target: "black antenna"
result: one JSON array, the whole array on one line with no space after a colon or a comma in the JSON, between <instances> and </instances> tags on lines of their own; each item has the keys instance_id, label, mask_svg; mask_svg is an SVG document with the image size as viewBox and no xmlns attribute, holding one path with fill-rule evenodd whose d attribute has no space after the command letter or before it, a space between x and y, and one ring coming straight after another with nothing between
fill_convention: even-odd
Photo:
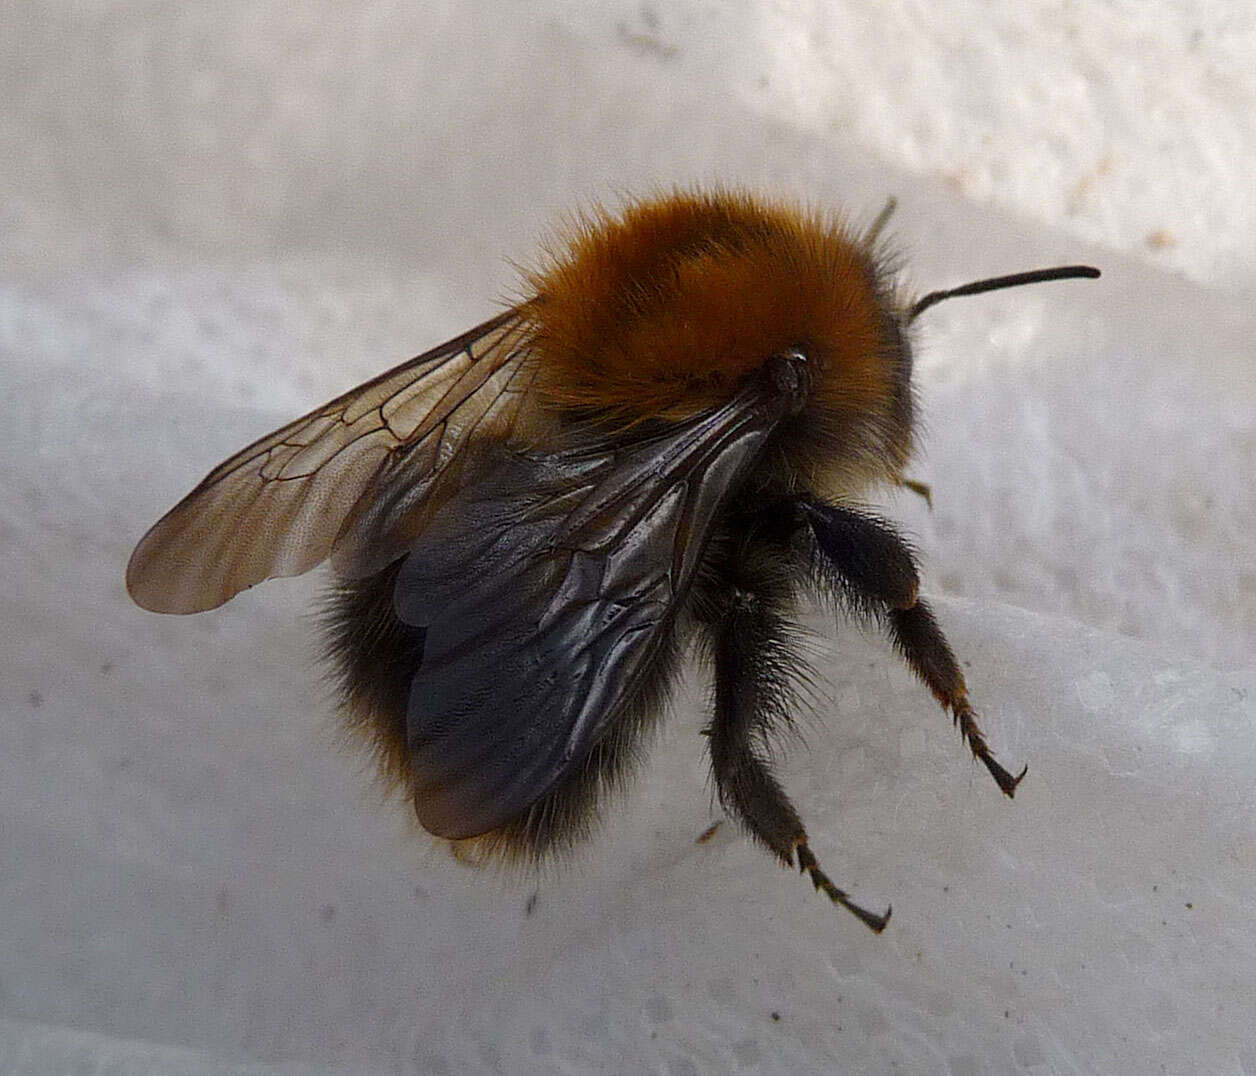
<instances>
[{"instance_id":1,"label":"black antenna","mask_svg":"<svg viewBox=\"0 0 1256 1076\"><path fill-rule=\"evenodd\" d=\"M910 308L908 322L912 321L930 307L948 298L975 294L1028 284L1065 279L1086 278L1094 279L1102 275L1096 267L1074 265L1031 271L981 280L950 289L927 293Z\"/></svg>"}]
</instances>

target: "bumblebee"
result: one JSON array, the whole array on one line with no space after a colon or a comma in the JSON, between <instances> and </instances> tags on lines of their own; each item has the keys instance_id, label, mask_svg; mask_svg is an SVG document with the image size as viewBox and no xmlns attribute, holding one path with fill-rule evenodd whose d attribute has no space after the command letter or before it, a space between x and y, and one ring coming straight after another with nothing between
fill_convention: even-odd
<instances>
[{"instance_id":1,"label":"bumblebee","mask_svg":"<svg viewBox=\"0 0 1256 1076\"><path fill-rule=\"evenodd\" d=\"M349 726L365 737L428 831L490 855L538 862L587 836L606 788L625 780L642 754L686 652L696 651L713 669L714 697L706 736L719 801L767 850L877 932L890 918L858 906L820 868L799 815L770 767L768 743L792 722L795 685L807 674L791 616L800 597L814 592L880 623L908 665L952 716L969 747L1009 798L1020 781L997 761L977 723L963 674L920 589L912 550L891 525L860 506L876 485L904 485L915 439L911 331L915 317L941 299L1043 280L1099 276L1091 267L1071 266L987 280L911 300L901 294L880 237L889 209L861 233L832 217L731 190L677 192L582 216L524 279L525 296L508 310L264 437L221 464L144 536L129 561L126 586L139 606L166 614L206 611L265 579L300 574L329 559L337 577L323 614L327 645Z\"/></svg>"}]
</instances>

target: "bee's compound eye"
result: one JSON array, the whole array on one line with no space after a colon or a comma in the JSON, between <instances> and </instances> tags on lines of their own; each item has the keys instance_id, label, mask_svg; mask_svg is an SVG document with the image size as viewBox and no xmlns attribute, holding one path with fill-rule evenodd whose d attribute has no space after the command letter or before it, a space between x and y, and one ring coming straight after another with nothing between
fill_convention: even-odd
<instances>
[{"instance_id":1,"label":"bee's compound eye","mask_svg":"<svg viewBox=\"0 0 1256 1076\"><path fill-rule=\"evenodd\" d=\"M810 376L806 356L800 349L794 348L773 355L768 361L765 372L773 389L778 393L790 414L797 414L804 406L810 383Z\"/></svg>"}]
</instances>

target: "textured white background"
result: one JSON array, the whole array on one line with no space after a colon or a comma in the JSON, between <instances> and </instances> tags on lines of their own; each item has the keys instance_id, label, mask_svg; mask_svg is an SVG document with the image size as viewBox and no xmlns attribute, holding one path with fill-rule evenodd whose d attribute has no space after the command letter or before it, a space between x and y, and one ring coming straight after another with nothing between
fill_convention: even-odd
<instances>
[{"instance_id":1,"label":"textured white background","mask_svg":"<svg viewBox=\"0 0 1256 1076\"><path fill-rule=\"evenodd\" d=\"M0 1071L212 1072L231 1066L418 1072L1255 1072L1256 934L1253 923L1256 640L1256 395L1251 344L1256 273L1256 16L1250 4L838 4L287 4L27 3L6 14L0 53L0 375L10 414L0 446L0 610ZM922 289L1057 261L1093 260L1106 277L948 303L928 315L918 368L928 428L918 473L934 484L936 511L899 498L886 505L918 539L941 611L1004 760L1032 765L1016 804L1004 803L884 645L812 620L829 686L786 777L830 870L869 904L894 901L895 922L879 939L832 910L725 827L710 845L692 843L712 817L701 754L702 683L691 677L646 776L576 869L527 884L465 871L415 838L401 809L377 806L353 758L337 753L302 614L317 582L278 583L189 621L150 617L127 605L121 569L138 534L222 456L275 424L489 314L513 288L513 270L563 210L626 191L717 178L870 215L894 192L909 281Z\"/></svg>"}]
</instances>

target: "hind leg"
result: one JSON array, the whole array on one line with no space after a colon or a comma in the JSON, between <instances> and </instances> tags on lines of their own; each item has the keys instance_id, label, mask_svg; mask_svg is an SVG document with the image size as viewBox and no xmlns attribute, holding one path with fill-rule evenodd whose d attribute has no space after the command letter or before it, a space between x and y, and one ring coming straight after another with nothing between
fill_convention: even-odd
<instances>
[{"instance_id":1,"label":"hind leg","mask_svg":"<svg viewBox=\"0 0 1256 1076\"><path fill-rule=\"evenodd\" d=\"M765 756L766 738L773 726L789 722L790 673L798 664L789 647L789 625L762 600L748 590L733 588L723 615L709 627L715 668L715 712L707 731L716 787L722 804L743 823L752 835L787 865L797 864L833 902L851 911L875 932L883 930L890 917L890 910L879 916L859 906L820 869L797 812L771 770Z\"/></svg>"},{"instance_id":2,"label":"hind leg","mask_svg":"<svg viewBox=\"0 0 1256 1076\"><path fill-rule=\"evenodd\" d=\"M978 724L970 702L964 676L945 637L925 602L919 599L911 608L890 610L886 618L891 637L910 667L932 692L944 708L948 709L974 756L984 764L1004 794L1013 798L1017 786L1027 771L1027 765L1015 778L995 759Z\"/></svg>"},{"instance_id":3,"label":"hind leg","mask_svg":"<svg viewBox=\"0 0 1256 1076\"><path fill-rule=\"evenodd\" d=\"M984 764L1005 794L1011 797L1028 768L1015 778L995 759L975 718L962 672L945 637L927 604L918 597L917 571L911 549L889 525L875 517L843 507L813 502L801 502L801 508L808 521L822 557L821 574L846 594L856 606L867 608L882 618L895 645L913 671L950 713L975 757Z\"/></svg>"}]
</instances>

